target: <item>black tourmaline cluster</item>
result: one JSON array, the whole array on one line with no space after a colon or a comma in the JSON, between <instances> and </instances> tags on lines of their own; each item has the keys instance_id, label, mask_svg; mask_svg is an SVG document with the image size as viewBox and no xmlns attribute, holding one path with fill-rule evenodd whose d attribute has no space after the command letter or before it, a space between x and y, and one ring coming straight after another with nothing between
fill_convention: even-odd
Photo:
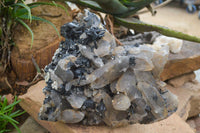
<instances>
[{"instance_id":1,"label":"black tourmaline cluster","mask_svg":"<svg viewBox=\"0 0 200 133\"><path fill-rule=\"evenodd\" d=\"M62 121L65 123L81 123L85 125L93 125L106 124L113 127L122 126L135 123L149 123L163 119L175 112L177 107L177 98L165 88L165 83L158 80L159 75L166 62L168 55L168 53L165 47L154 48L153 45L146 45L143 43L152 43L152 39L159 34L151 33L138 34L137 37L130 41L126 44L126 38L123 43L126 45L119 46L116 44L115 39L104 27L97 16L85 10L85 14L79 14L76 20L66 24L61 27L61 35L66 39L61 42L52 59L51 63L44 68L46 73L45 80L47 85L43 90L46 97L39 113L39 118L43 120L54 121Z\"/></svg>"}]
</instances>

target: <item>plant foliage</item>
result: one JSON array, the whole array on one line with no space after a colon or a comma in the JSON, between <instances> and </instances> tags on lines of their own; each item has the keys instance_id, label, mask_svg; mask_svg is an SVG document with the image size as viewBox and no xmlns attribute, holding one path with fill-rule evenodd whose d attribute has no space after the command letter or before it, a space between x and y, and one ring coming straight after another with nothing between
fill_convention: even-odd
<instances>
[{"instance_id":1,"label":"plant foliage","mask_svg":"<svg viewBox=\"0 0 200 133\"><path fill-rule=\"evenodd\" d=\"M164 35L178 38L190 41L199 42L200 42L200 38L172 30L165 27L160 26L156 25L148 24L131 17L132 16L138 13L139 10L144 8L147 7L152 14L154 14L154 10L151 6L150 4L157 0L65 0L85 7L88 7L94 10L106 13L111 15L115 18L115 22L128 28L134 29L135 31L139 32L152 31L156 31ZM60 1L66 1L64 0L57 0ZM167 0L169 1L171 0Z\"/></svg>"},{"instance_id":2,"label":"plant foliage","mask_svg":"<svg viewBox=\"0 0 200 133\"><path fill-rule=\"evenodd\" d=\"M16 25L20 24L22 25L30 32L31 36L31 49L33 44L34 38L34 33L25 21L26 20L27 20L31 23L33 20L37 21L41 21L49 24L55 29L59 37L60 37L60 35L57 29L53 23L45 19L40 17L34 16L31 13L31 9L43 5L47 5L59 7L63 9L67 12L66 8L64 6L57 4L54 2L36 2L29 4L25 4L24 0L0 0L0 64L2 64L6 69L9 64L10 60L11 47L14 45L13 38L14 32L13 32Z\"/></svg>"},{"instance_id":3,"label":"plant foliage","mask_svg":"<svg viewBox=\"0 0 200 133\"><path fill-rule=\"evenodd\" d=\"M14 102L12 104L8 104L8 102L6 98L3 99L0 103L0 133L8 132L10 130L6 129L6 127L8 124L9 123L16 128L16 130L20 133L20 131L17 125L18 124L20 123L18 122L14 119L14 118L21 115L25 113L25 111L23 111L23 112L19 110L15 111L14 112L14 107L21 101L16 99L18 98L16 97L15 96ZM1 99L2 99L1 95L0 98Z\"/></svg>"}]
</instances>

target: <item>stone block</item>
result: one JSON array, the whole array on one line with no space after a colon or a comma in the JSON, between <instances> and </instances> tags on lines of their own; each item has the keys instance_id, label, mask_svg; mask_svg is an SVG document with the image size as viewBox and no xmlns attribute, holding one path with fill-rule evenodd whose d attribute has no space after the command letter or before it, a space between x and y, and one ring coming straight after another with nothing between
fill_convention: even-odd
<instances>
[{"instance_id":1,"label":"stone block","mask_svg":"<svg viewBox=\"0 0 200 133\"><path fill-rule=\"evenodd\" d=\"M23 100L19 103L37 122L44 127L49 131L52 133L85 133L83 132L91 133L95 132L96 133L110 133L108 132L117 133L132 133L134 130L134 133L180 133L194 133L194 132L184 120L180 118L177 113L171 116L164 120L150 124L135 124L124 127L115 128L111 128L107 126L84 126L76 124L66 124L59 122L52 122L40 120L38 118L38 113L43 101L45 97L43 93L42 92L42 88L46 87L45 86L45 82L44 81L40 81L40 82L33 86L29 88L28 92L25 95L18 97ZM172 87L171 88L172 90L176 90Z\"/></svg>"},{"instance_id":2,"label":"stone block","mask_svg":"<svg viewBox=\"0 0 200 133\"><path fill-rule=\"evenodd\" d=\"M183 41L183 43L182 48L180 52L176 54L170 53L169 55L169 59L167 63L164 68L163 72L162 72L160 77L162 81L164 81L168 79L182 75L186 73L189 73L194 71L200 68L200 44L198 43L191 42L187 41Z\"/></svg>"}]
</instances>

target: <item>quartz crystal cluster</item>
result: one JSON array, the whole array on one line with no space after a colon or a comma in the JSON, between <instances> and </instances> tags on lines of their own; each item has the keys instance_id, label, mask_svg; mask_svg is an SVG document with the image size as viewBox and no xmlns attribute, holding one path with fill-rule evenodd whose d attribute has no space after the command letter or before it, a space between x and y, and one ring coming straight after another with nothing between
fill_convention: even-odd
<instances>
[{"instance_id":1,"label":"quartz crystal cluster","mask_svg":"<svg viewBox=\"0 0 200 133\"><path fill-rule=\"evenodd\" d=\"M106 30L99 19L96 15L86 10L84 14L79 14L74 21L66 24L61 27L61 35L66 39L61 42L52 59L51 63L45 67L45 80L47 85L43 90L45 97L44 101L39 113L39 118L43 120L54 121L61 121L65 123L81 123L85 125L94 125L105 124L109 126L116 127L136 123L149 123L164 119L177 110L177 98L170 91L166 89L165 83L159 80L159 76L168 58L171 43L174 43L180 50L181 42L176 40L169 44L164 41L163 40L163 36L155 32L150 32L127 37L119 40L125 45L121 46L115 43L115 37ZM173 51L178 52L175 47Z\"/></svg>"}]
</instances>

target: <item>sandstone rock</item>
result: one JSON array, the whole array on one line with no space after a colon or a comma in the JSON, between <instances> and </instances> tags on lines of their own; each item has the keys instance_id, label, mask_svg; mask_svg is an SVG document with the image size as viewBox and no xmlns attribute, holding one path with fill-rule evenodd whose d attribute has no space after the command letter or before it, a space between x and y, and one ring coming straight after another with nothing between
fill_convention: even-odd
<instances>
[{"instance_id":1,"label":"sandstone rock","mask_svg":"<svg viewBox=\"0 0 200 133\"><path fill-rule=\"evenodd\" d=\"M177 113L185 120L188 118L193 117L199 114L200 112L200 92L200 83L194 81L195 78L193 73L189 73L191 74L184 75L174 79L172 79L168 82L172 85L177 87L175 88L169 85L167 87L171 92L178 96L179 102Z\"/></svg>"},{"instance_id":2,"label":"sandstone rock","mask_svg":"<svg viewBox=\"0 0 200 133\"><path fill-rule=\"evenodd\" d=\"M200 131L200 117L198 115L195 119L196 129L197 133L199 133Z\"/></svg>"},{"instance_id":3,"label":"sandstone rock","mask_svg":"<svg viewBox=\"0 0 200 133\"><path fill-rule=\"evenodd\" d=\"M59 122L49 122L41 120L38 119L38 115L39 109L42 104L44 98L45 98L43 93L42 92L42 88L44 88L46 82L42 81L31 87L25 95L18 97L23 100L20 103L21 106L36 120L39 124L43 126L49 131L52 133L82 133L87 132L106 133L110 132L117 133L124 133L122 132L128 133L132 133L134 130L134 133L180 133L194 133L194 131L190 128L188 124L187 124L176 114L174 114L166 119L152 124L138 124L130 125L126 127L114 128L110 128L106 126L86 126L66 124Z\"/></svg>"},{"instance_id":4,"label":"sandstone rock","mask_svg":"<svg viewBox=\"0 0 200 133\"><path fill-rule=\"evenodd\" d=\"M48 133L48 130L43 127L38 123L31 117L28 117L24 123L22 123L24 124L20 126L20 129L21 133ZM16 131L12 131L14 132L10 132L13 133L19 133Z\"/></svg>"},{"instance_id":5,"label":"sandstone rock","mask_svg":"<svg viewBox=\"0 0 200 133\"><path fill-rule=\"evenodd\" d=\"M193 96L192 97L190 101L190 105L191 107L189 113L189 117L193 117L199 115L200 113L200 91L198 92Z\"/></svg>"},{"instance_id":6,"label":"sandstone rock","mask_svg":"<svg viewBox=\"0 0 200 133\"><path fill-rule=\"evenodd\" d=\"M185 74L177 77L169 80L168 83L174 87L182 87L180 86L184 85L184 83L189 82L195 80L195 74L193 73L187 73L189 74Z\"/></svg>"},{"instance_id":7,"label":"sandstone rock","mask_svg":"<svg viewBox=\"0 0 200 133\"><path fill-rule=\"evenodd\" d=\"M3 95L0 100L2 103L4 100L5 97L7 99L7 103L10 104L12 104L14 100L14 96L11 94L6 94L8 95Z\"/></svg>"},{"instance_id":8,"label":"sandstone rock","mask_svg":"<svg viewBox=\"0 0 200 133\"><path fill-rule=\"evenodd\" d=\"M186 121L187 123L188 124L189 124L191 128L195 131L196 129L196 124L194 119L190 119Z\"/></svg>"},{"instance_id":9,"label":"sandstone rock","mask_svg":"<svg viewBox=\"0 0 200 133\"><path fill-rule=\"evenodd\" d=\"M181 50L180 53L176 54L169 54L169 59L160 77L162 81L164 81L168 79L188 73L192 72L200 68L200 44L198 43L191 42L187 41L183 41L183 45Z\"/></svg>"},{"instance_id":10,"label":"sandstone rock","mask_svg":"<svg viewBox=\"0 0 200 133\"><path fill-rule=\"evenodd\" d=\"M190 100L190 104L191 108L189 112L189 118L191 117L198 116L196 115L200 114L200 83L198 82L192 83L194 82L187 82L189 83L185 83L183 87L183 88L187 88L191 93L192 91L192 95Z\"/></svg>"},{"instance_id":11,"label":"sandstone rock","mask_svg":"<svg viewBox=\"0 0 200 133\"><path fill-rule=\"evenodd\" d=\"M198 116L192 118L188 120L187 121L187 122L190 126L195 132L196 133L200 133L200 117Z\"/></svg>"},{"instance_id":12,"label":"sandstone rock","mask_svg":"<svg viewBox=\"0 0 200 133\"><path fill-rule=\"evenodd\" d=\"M191 107L190 105L190 101L189 103L192 94L193 93L188 90L184 88L175 88L169 85L167 85L167 89L168 89L174 94L177 96L178 96L178 108L176 112L176 114L178 114L183 120L187 120L187 119L189 115L190 107Z\"/></svg>"}]
</instances>

